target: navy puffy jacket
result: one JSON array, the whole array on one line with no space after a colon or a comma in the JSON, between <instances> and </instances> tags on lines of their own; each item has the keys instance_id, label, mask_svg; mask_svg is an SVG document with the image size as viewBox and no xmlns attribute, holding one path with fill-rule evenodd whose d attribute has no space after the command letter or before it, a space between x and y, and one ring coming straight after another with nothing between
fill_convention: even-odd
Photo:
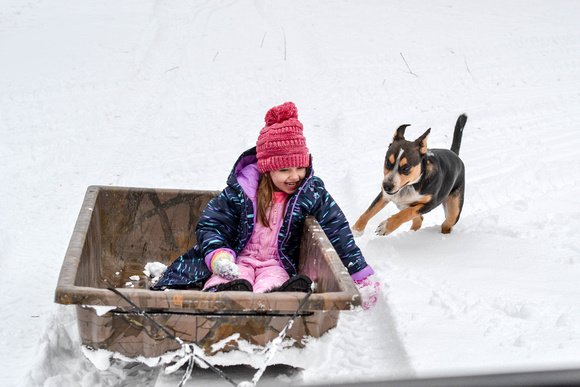
<instances>
[{"instance_id":1,"label":"navy puffy jacket","mask_svg":"<svg viewBox=\"0 0 580 387\"><path fill-rule=\"evenodd\" d=\"M237 254L242 251L251 238L255 220L253 203L240 186L236 174L244 164L257 162L256 149L252 148L241 155L228 178L227 187L217 196L210 201L202 213L196 229L197 245L174 261L168 268L165 274L153 289L158 290L166 288L202 288L204 283L212 274L205 262L205 256L216 249L224 247L234 250ZM359 248L355 243L347 220L339 207L325 188L322 180L314 176L311 166L305 178L297 192L290 196L287 205L284 221L279 233L278 248L280 258L290 277L297 273L300 244L305 218L312 214L319 223L351 275L358 272L368 266Z\"/></svg>"}]
</instances>

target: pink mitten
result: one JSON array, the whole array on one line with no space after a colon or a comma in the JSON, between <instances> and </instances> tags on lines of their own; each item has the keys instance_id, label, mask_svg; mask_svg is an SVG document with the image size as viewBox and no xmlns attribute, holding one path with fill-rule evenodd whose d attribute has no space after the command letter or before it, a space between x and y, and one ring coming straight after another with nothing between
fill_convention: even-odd
<instances>
[{"instance_id":1,"label":"pink mitten","mask_svg":"<svg viewBox=\"0 0 580 387\"><path fill-rule=\"evenodd\" d=\"M380 290L380 282L374 280L374 276L370 276L361 280L353 280L358 289L361 294L362 299L363 303L363 309L367 310L374 306L377 302Z\"/></svg>"}]
</instances>

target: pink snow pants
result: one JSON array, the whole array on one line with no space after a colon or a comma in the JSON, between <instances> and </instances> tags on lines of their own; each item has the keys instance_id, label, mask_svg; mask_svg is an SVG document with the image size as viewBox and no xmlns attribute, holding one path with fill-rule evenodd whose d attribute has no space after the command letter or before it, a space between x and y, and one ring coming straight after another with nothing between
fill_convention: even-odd
<instances>
[{"instance_id":1,"label":"pink snow pants","mask_svg":"<svg viewBox=\"0 0 580 387\"><path fill-rule=\"evenodd\" d=\"M269 216L270 228L265 227L261 223L256 222L255 229L250 241L243 251L236 257L236 263L240 269L240 278L248 280L253 285L253 292L258 293L264 293L282 285L285 281L289 279L289 275L282 266L279 256L277 243L279 231L283 220L284 212L284 202L281 203L275 202L272 207ZM209 278L203 289L222 283L230 281L214 274Z\"/></svg>"}]
</instances>

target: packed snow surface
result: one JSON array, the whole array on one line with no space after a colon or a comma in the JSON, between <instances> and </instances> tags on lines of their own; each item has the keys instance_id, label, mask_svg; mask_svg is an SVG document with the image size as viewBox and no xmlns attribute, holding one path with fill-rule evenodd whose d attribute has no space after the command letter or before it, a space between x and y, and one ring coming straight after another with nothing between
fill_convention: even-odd
<instances>
[{"instance_id":1,"label":"packed snow surface","mask_svg":"<svg viewBox=\"0 0 580 387\"><path fill-rule=\"evenodd\" d=\"M406 133L412 140L430 127L429 148L449 148L454 122L460 113L468 114L460 155L467 167L466 199L460 221L449 235L439 233L444 211L440 207L426 216L422 230L411 232L408 224L385 238L373 233L379 223L397 210L391 204L375 217L357 242L382 283L380 300L374 309L343 312L337 328L302 349L281 348L272 361L294 363L300 370L271 367L264 376L280 382L317 383L580 367L580 22L580 1L422 0L401 1L262 0L221 1L5 0L0 3L0 259L2 307L0 317L0 378L5 386L120 385L177 386L184 371L167 374L155 363L118 360L111 366L110 356L81 347L73 308L52 303L60 267L87 187L92 185L221 190L238 154L254 145L268 108L289 101L296 103L316 172L353 224L379 192L385 151L398 125L411 124ZM264 359L250 351L210 359L221 367L243 363L260 367ZM224 384L210 371L196 367L188 385ZM236 367L226 367L241 383L254 375Z\"/></svg>"}]
</instances>

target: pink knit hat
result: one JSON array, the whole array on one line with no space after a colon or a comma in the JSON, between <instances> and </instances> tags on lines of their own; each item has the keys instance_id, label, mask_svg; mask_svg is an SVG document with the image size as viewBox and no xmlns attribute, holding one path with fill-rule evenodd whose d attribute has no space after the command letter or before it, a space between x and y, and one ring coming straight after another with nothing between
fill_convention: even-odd
<instances>
[{"instance_id":1,"label":"pink knit hat","mask_svg":"<svg viewBox=\"0 0 580 387\"><path fill-rule=\"evenodd\" d=\"M257 142L257 148L258 168L260 173L277 170L282 168L299 167L308 167L310 163L308 148L306 146L306 140L303 134L303 127L298 118L297 107L291 102L287 102L269 110L266 115L265 119L266 125L260 132Z\"/></svg>"}]
</instances>

